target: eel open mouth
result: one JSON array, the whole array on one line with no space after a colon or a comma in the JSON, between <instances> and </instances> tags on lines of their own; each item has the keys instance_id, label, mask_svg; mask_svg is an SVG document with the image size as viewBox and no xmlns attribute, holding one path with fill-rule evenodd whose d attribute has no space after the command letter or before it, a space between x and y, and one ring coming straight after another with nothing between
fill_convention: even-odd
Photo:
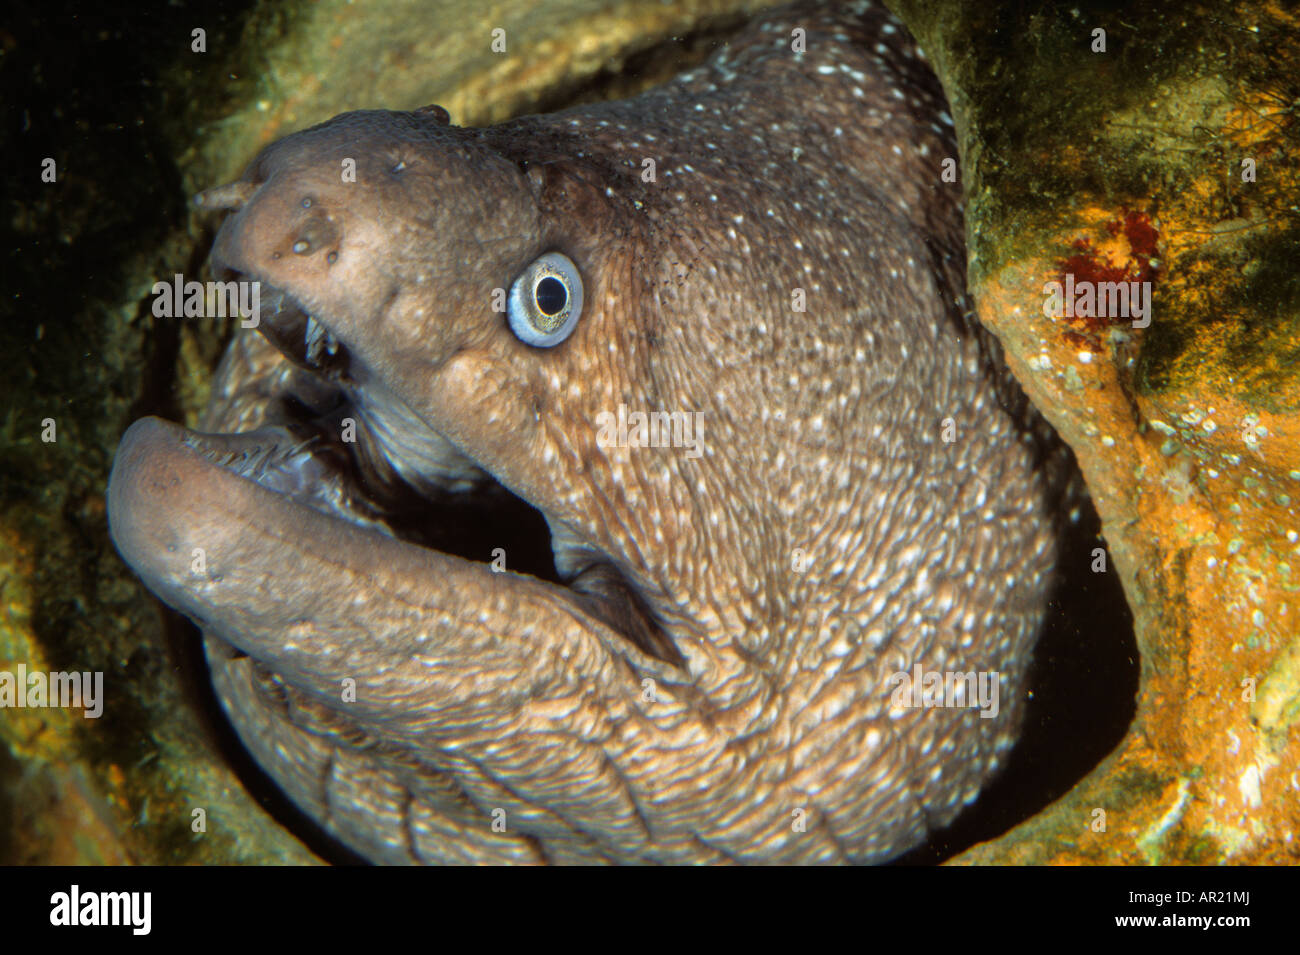
<instances>
[{"instance_id":1,"label":"eel open mouth","mask_svg":"<svg viewBox=\"0 0 1300 955\"><path fill-rule=\"evenodd\" d=\"M131 499L142 485L130 475L154 458L185 468L195 502L219 493L238 494L233 478L277 497L257 505L263 514L274 508L289 516L304 509L346 522L358 533L489 566L503 587L522 574L561 586L584 611L606 624L650 656L679 667L683 661L674 644L614 565L585 547L568 546L565 575L557 571L552 532L544 515L462 454L366 373L347 346L288 292L261 283L263 305L257 330L298 370L292 382L299 387L274 394L258 415L267 423L251 431L203 434L151 417L136 422L124 436L110 490L114 537L137 570L159 560L154 541L141 539L138 531L160 532L159 512L145 502ZM217 266L224 280L246 280L239 272ZM175 530L187 523L178 514L172 520ZM170 540L162 552L181 550ZM197 513L191 527L203 524Z\"/></svg>"}]
</instances>

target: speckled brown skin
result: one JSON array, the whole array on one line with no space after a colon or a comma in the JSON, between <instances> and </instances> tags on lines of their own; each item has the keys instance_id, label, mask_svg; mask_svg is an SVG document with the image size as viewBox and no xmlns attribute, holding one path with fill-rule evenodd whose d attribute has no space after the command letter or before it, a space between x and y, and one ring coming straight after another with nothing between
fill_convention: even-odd
<instances>
[{"instance_id":1,"label":"speckled brown skin","mask_svg":"<svg viewBox=\"0 0 1300 955\"><path fill-rule=\"evenodd\" d=\"M994 350L964 320L960 185L941 181L940 162L956 156L937 86L896 22L881 10L783 9L748 29L706 66L639 98L474 129L451 128L436 111L350 113L267 148L238 185L209 195L210 204L238 207L216 240L215 263L286 291L340 341L348 359L313 380L254 339L239 340L223 367L207 426L231 431L270 419L278 396L342 389L372 456L424 490L491 478L545 514L564 586L404 542L277 493L212 460L211 445L152 418L132 426L117 457L110 492L111 528L120 551L155 592L205 628L218 692L250 750L288 794L347 844L375 861L882 861L916 844L972 800L1016 739L1028 656L1044 613L1054 551L1047 482ZM587 303L573 336L555 349L532 349L514 337L492 301L532 260L558 249L581 270ZM892 674L925 670L1000 672L1000 712L992 719L969 707L891 708ZM596 421L618 409L702 412L704 449L601 447ZM791 53L792 28L807 30L807 53ZM343 160L356 159L356 181L339 181Z\"/></svg>"}]
</instances>

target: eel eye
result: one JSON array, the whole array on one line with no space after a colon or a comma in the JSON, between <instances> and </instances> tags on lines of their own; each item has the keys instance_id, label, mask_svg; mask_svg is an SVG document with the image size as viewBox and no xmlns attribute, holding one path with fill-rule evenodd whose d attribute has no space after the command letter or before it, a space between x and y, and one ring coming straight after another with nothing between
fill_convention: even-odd
<instances>
[{"instance_id":1,"label":"eel eye","mask_svg":"<svg viewBox=\"0 0 1300 955\"><path fill-rule=\"evenodd\" d=\"M511 330L524 343L537 347L552 347L565 340L575 328L582 309L583 297L582 280L574 263L561 253L551 252L539 257L527 267L513 283L508 300L508 320Z\"/></svg>"}]
</instances>

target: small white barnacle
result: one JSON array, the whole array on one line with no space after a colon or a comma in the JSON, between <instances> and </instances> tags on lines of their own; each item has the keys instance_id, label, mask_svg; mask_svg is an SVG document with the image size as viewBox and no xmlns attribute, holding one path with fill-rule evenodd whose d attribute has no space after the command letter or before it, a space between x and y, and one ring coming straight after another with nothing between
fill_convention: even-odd
<instances>
[{"instance_id":1,"label":"small white barnacle","mask_svg":"<svg viewBox=\"0 0 1300 955\"><path fill-rule=\"evenodd\" d=\"M575 264L560 252L550 252L542 255L528 265L512 284L507 305L507 319L512 332L523 342L534 347L552 347L564 341L573 331L581 314L583 299L583 286L581 276Z\"/></svg>"}]
</instances>

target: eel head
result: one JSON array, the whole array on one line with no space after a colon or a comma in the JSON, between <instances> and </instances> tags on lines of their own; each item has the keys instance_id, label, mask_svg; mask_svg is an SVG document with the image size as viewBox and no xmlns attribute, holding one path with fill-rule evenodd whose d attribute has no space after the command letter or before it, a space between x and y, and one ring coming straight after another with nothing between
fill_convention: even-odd
<instances>
[{"instance_id":1,"label":"eel head","mask_svg":"<svg viewBox=\"0 0 1300 955\"><path fill-rule=\"evenodd\" d=\"M353 848L376 860L880 860L908 847L970 800L1014 739L1018 706L1006 701L1001 716L892 707L890 675L915 665L1019 673L1040 614L1051 548L1029 467L998 424L966 442L956 463L924 432L946 415L987 414L987 400L949 389L942 351L893 316L945 309L934 273L911 267L929 254L919 225L885 221L877 268L902 270L901 281L864 282L844 308L792 313L781 242L728 243L735 207L678 213L670 198L571 142L564 122L458 130L434 109L351 113L266 148L240 182L205 193L200 202L232 211L216 239L212 264L220 279L259 283L261 334L230 352L206 423L208 434L145 418L125 434L110 481L110 525L118 549L153 591L204 629L219 692L249 747L292 797ZM838 248L816 262L831 283L845 267Z\"/></svg>"}]
</instances>

